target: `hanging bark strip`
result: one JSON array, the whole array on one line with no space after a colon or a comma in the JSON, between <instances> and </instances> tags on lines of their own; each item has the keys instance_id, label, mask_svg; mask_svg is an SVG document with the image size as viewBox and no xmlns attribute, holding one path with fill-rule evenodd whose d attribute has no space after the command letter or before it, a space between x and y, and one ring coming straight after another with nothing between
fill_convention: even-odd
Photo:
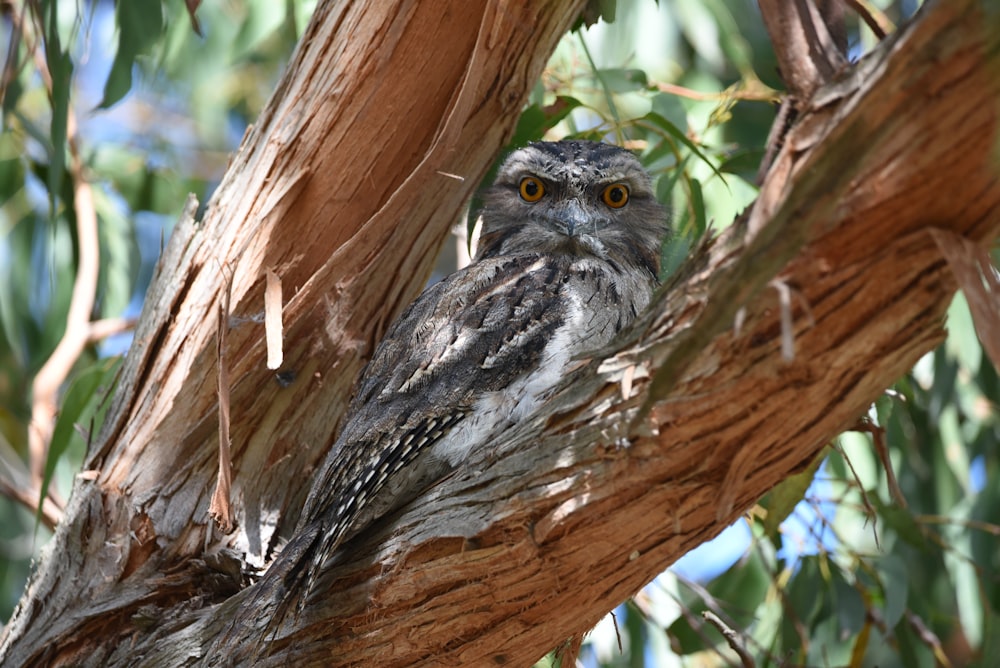
<instances>
[{"instance_id":1,"label":"hanging bark strip","mask_svg":"<svg viewBox=\"0 0 1000 668\"><path fill-rule=\"evenodd\" d=\"M223 533L229 534L234 528L231 500L232 470L230 427L230 385L226 343L229 329L231 288L231 278L229 278L218 309L217 332L217 379L219 452L217 482L212 497L208 513ZM227 276L231 276L230 272L223 270Z\"/></svg>"}]
</instances>

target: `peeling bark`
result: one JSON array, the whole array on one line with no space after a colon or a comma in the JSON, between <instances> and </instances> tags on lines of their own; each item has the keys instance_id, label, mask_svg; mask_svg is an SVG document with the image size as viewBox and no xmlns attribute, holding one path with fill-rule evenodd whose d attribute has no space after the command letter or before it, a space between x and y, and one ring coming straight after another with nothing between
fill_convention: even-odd
<instances>
[{"instance_id":1,"label":"peeling bark","mask_svg":"<svg viewBox=\"0 0 1000 668\"><path fill-rule=\"evenodd\" d=\"M982 244L1000 237L1000 183L995 151L1000 99L1000 17L981 0L930 1L912 24L862 62L814 92L777 154L754 207L727 233L700 248L629 335L575 370L544 409L391 519L349 544L301 616L262 644L259 628L226 629L231 609L256 600L238 575L242 558L267 562L271 528L292 530L310 471L331 443L354 376L385 325L417 292L456 213L498 151L546 57L581 7L579 2L526 3L453 0L447 3L322 3L273 101L248 136L202 222L181 222L164 255L108 419L86 465L101 472L95 482L78 481L63 522L7 631L0 654L3 665L173 665L251 663L262 665L529 664L565 639L585 631L684 552L720 532L777 482L805 466L830 439L851 426L878 394L943 339L942 321L956 284L929 230L945 229ZM230 275L233 281L227 353L231 387L234 534L214 531L207 516L217 468L215 313ZM265 364L263 293L268 268L284 285L285 362L280 383ZM783 360L780 290L790 295L795 359Z\"/></svg>"}]
</instances>

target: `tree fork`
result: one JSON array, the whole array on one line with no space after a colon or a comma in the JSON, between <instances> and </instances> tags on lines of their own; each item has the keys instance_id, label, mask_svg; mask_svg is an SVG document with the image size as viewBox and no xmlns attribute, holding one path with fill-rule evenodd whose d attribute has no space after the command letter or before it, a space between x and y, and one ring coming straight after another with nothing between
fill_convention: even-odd
<instances>
[{"instance_id":1,"label":"tree fork","mask_svg":"<svg viewBox=\"0 0 1000 668\"><path fill-rule=\"evenodd\" d=\"M826 442L852 425L879 393L943 338L943 316L956 286L929 229L945 230L986 244L1000 236L1000 189L995 158L1000 87L1000 17L981 0L930 1L911 24L805 102L748 215L718 239L704 245L625 340L574 370L543 412L350 547L297 622L282 629L259 665L485 663L529 664L564 639L582 632L683 553L718 533L772 486L811 460ZM354 376L383 327L422 286L395 277L425 276L448 227L508 134L530 86L581 3L455 2L447 3L321 3L278 91L243 145L201 222L181 222L164 255L104 429L87 459L96 481L78 480L66 515L4 637L3 664L173 665L232 661L259 641L259 627L224 633L228 612L254 598L254 586L239 593L238 559L267 552L270 525L290 532L307 485L296 487L331 443ZM228 537L212 529L206 514L216 475L215 310L227 289L232 294L226 355L231 380L233 496L239 530ZM274 269L291 297L284 306L286 388L266 368L261 313L265 270ZM415 62L426 63L419 76L402 76ZM790 335L795 357L782 357Z\"/></svg>"}]
</instances>

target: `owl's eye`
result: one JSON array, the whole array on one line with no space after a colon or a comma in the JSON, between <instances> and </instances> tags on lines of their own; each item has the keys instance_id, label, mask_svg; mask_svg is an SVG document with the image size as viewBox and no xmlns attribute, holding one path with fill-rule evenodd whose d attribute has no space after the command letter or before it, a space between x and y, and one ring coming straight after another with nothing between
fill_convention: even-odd
<instances>
[{"instance_id":1,"label":"owl's eye","mask_svg":"<svg viewBox=\"0 0 1000 668\"><path fill-rule=\"evenodd\" d=\"M532 177L525 177L520 180L519 191L520 195L526 202L533 203L538 201L545 195L545 188L543 184L538 178Z\"/></svg>"},{"instance_id":2,"label":"owl's eye","mask_svg":"<svg viewBox=\"0 0 1000 668\"><path fill-rule=\"evenodd\" d=\"M629 190L626 185L619 183L614 183L606 187L602 193L602 201L608 206L615 209L623 208L629 199Z\"/></svg>"}]
</instances>

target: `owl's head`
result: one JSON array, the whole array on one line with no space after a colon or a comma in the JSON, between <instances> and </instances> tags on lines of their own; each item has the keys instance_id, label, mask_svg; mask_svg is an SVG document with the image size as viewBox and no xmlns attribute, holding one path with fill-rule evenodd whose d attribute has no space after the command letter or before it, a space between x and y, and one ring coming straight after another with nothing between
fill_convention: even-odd
<instances>
[{"instance_id":1,"label":"owl's head","mask_svg":"<svg viewBox=\"0 0 1000 668\"><path fill-rule=\"evenodd\" d=\"M617 146L587 141L536 142L511 153L499 170L494 185L485 192L482 213L483 226L476 259L516 253L567 253L576 256L589 255L621 264L627 269L646 270L657 275L662 240L667 227L667 213L653 195L650 178L634 155Z\"/></svg>"}]
</instances>

